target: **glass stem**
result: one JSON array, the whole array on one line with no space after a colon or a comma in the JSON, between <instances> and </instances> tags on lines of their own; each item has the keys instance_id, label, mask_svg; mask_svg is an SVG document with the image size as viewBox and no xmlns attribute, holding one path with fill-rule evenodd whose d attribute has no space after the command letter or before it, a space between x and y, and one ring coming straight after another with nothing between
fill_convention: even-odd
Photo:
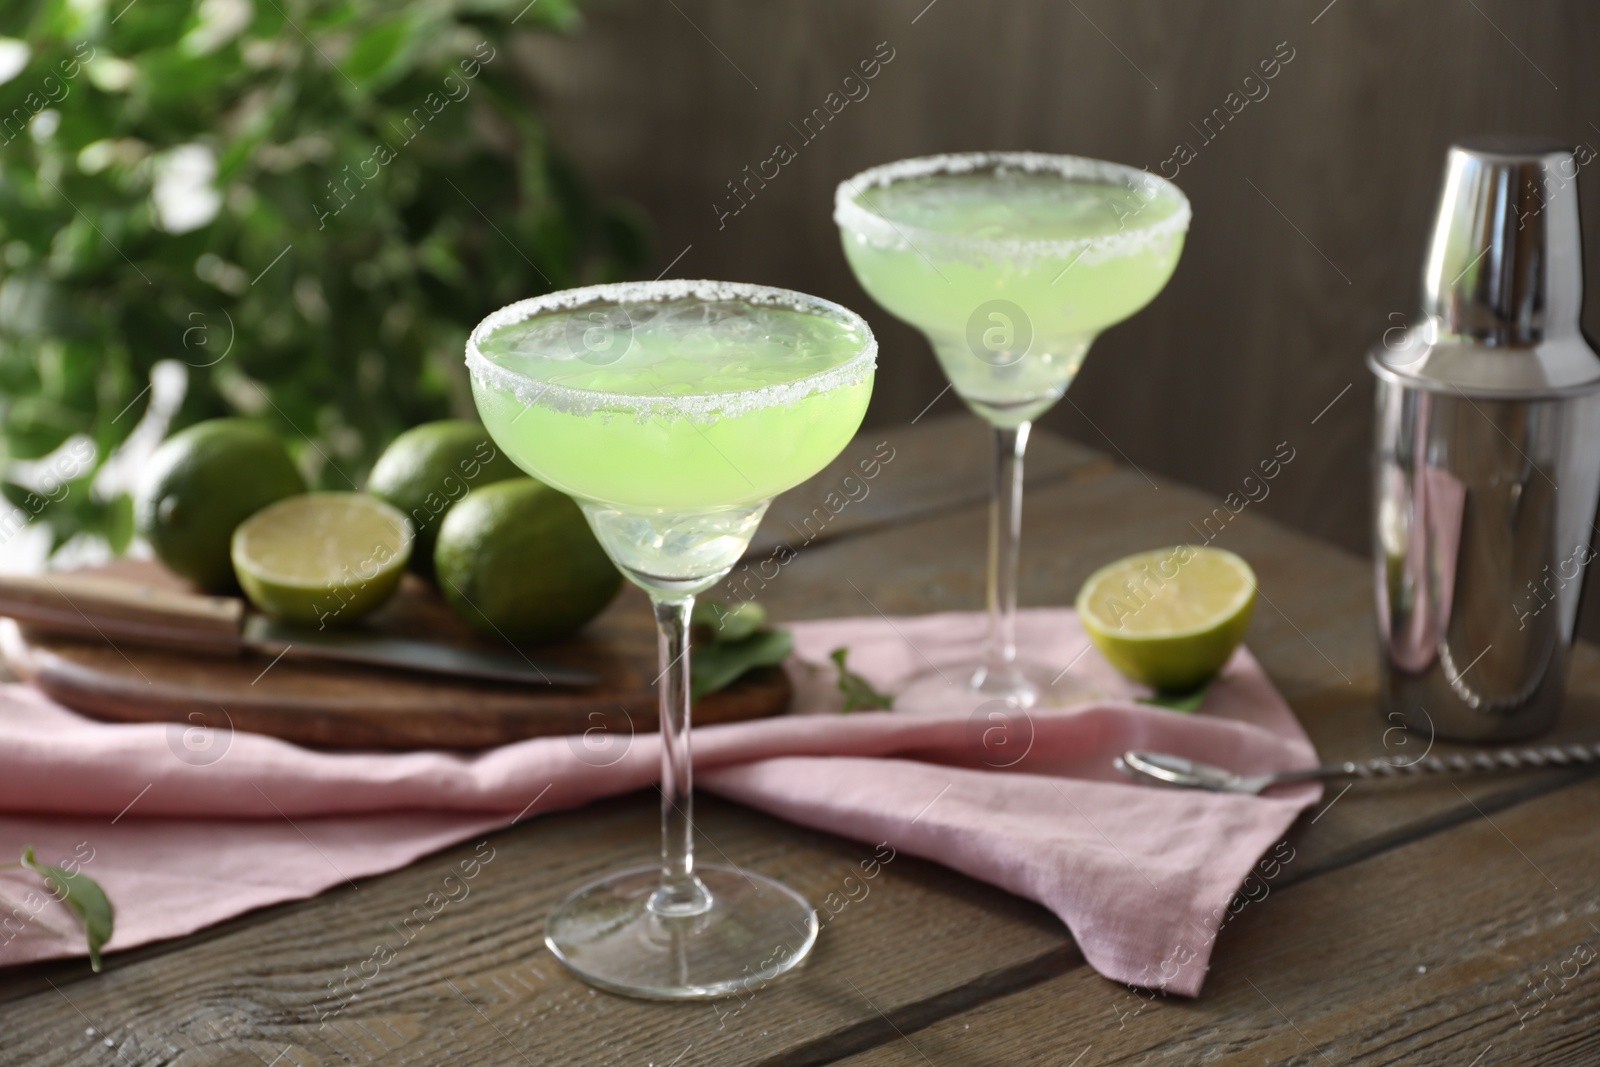
<instances>
[{"instance_id":1,"label":"glass stem","mask_svg":"<svg viewBox=\"0 0 1600 1067\"><path fill-rule=\"evenodd\" d=\"M711 906L711 898L694 873L692 771L690 744L690 689L689 624L694 598L689 595L674 598L652 596L658 632L659 662L663 671L658 679L661 747L661 884L652 896L649 907L661 916L685 916L703 913Z\"/></svg>"},{"instance_id":2,"label":"glass stem","mask_svg":"<svg viewBox=\"0 0 1600 1067\"><path fill-rule=\"evenodd\" d=\"M1017 582L1019 562L1024 459L1031 423L1023 422L1016 428L994 427L993 488L990 512L987 600L989 631L985 673L991 681L1009 674L1016 657L1015 636Z\"/></svg>"}]
</instances>

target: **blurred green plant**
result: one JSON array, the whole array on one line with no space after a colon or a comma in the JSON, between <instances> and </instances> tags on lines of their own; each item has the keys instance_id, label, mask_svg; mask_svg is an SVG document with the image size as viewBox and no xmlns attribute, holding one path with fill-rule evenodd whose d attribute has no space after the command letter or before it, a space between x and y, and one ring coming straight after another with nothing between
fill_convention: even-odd
<instances>
[{"instance_id":1,"label":"blurred green plant","mask_svg":"<svg viewBox=\"0 0 1600 1067\"><path fill-rule=\"evenodd\" d=\"M472 410L461 354L467 332L489 309L552 289L630 276L646 259L645 223L626 205L598 202L552 142L524 77L526 36L574 29L579 17L569 0L22 0L0 7L0 407L5 467L49 454L78 434L93 439L95 462L41 511L57 546L78 532L104 533L119 552L131 535L125 494L89 491L97 469L139 422L151 400L151 369L163 360L185 364L188 384L172 428L222 414L251 415L278 429L315 485L351 489L393 435L418 422ZM2 490L17 504L27 495L8 475Z\"/></svg>"}]
</instances>

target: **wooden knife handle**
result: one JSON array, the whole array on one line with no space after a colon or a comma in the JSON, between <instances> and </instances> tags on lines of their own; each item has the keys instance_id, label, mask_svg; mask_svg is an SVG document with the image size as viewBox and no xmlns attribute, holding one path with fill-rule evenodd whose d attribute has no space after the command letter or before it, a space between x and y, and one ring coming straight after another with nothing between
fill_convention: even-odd
<instances>
[{"instance_id":1,"label":"wooden knife handle","mask_svg":"<svg viewBox=\"0 0 1600 1067\"><path fill-rule=\"evenodd\" d=\"M245 610L242 599L186 593L102 575L54 572L43 574L0 574L0 616L9 616L29 628L49 632L104 638L114 644L121 641L193 652L236 654L242 651L241 632Z\"/></svg>"}]
</instances>

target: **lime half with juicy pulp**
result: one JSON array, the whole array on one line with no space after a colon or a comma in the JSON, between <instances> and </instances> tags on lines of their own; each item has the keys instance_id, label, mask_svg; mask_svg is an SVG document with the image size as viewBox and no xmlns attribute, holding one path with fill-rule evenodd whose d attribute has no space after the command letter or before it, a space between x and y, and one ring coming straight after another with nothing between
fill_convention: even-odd
<instances>
[{"instance_id":1,"label":"lime half with juicy pulp","mask_svg":"<svg viewBox=\"0 0 1600 1067\"><path fill-rule=\"evenodd\" d=\"M351 623L382 605L394 592L407 566L413 536L408 519L396 509L364 493L328 492L288 497L257 512L234 530L230 551L237 577L253 605L278 620L320 628Z\"/></svg>"},{"instance_id":2,"label":"lime half with juicy pulp","mask_svg":"<svg viewBox=\"0 0 1600 1067\"><path fill-rule=\"evenodd\" d=\"M1256 578L1248 563L1233 553L1214 548L1183 545L1130 555L1099 569L1084 583L1075 604L1090 639L1109 662L1129 678L1165 691L1180 692L1194 689L1217 673L1243 639L1256 601Z\"/></svg>"}]
</instances>

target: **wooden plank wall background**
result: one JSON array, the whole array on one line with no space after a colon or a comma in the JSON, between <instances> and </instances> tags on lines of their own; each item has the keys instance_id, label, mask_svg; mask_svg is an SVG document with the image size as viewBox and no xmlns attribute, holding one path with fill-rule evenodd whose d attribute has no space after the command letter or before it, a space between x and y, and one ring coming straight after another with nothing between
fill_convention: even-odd
<instances>
[{"instance_id":1,"label":"wooden plank wall background","mask_svg":"<svg viewBox=\"0 0 1600 1067\"><path fill-rule=\"evenodd\" d=\"M591 0L584 29L570 39L538 38L521 55L559 137L601 190L642 204L658 224L657 263L677 276L750 280L823 294L865 313L884 343L870 421L909 421L945 386L923 339L879 310L849 275L830 216L834 184L867 165L922 153L995 148L1077 153L1161 169L1182 143L1194 151L1176 177L1195 207L1191 236L1173 281L1151 307L1098 340L1080 379L1044 425L1139 465L1224 495L1284 441L1296 452L1259 511L1366 554L1372 386L1362 356L1386 329L1415 315L1422 257L1445 149L1452 139L1484 131L1533 131L1600 148L1600 4L1547 0L872 0ZM892 56L813 140L803 141L795 128L873 54ZM793 144L798 154L734 216L727 185L770 156L779 141ZM1589 321L1595 322L1600 172L1581 177L1591 267ZM1214 109L1247 90L1254 98L1208 141L1199 128ZM1269 82L1243 82L1273 56L1289 56ZM958 408L949 394L933 410Z\"/></svg>"}]
</instances>

